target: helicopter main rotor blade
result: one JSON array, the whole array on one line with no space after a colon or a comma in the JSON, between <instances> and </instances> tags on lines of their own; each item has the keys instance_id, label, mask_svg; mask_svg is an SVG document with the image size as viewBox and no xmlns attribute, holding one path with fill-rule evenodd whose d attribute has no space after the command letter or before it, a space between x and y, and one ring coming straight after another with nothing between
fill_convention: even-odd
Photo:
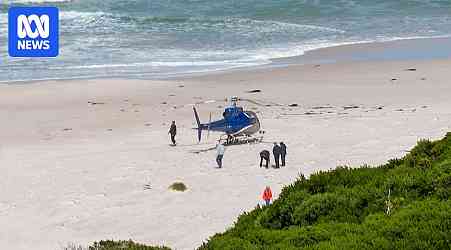
<instances>
[{"instance_id":1,"label":"helicopter main rotor blade","mask_svg":"<svg viewBox=\"0 0 451 250\"><path fill-rule=\"evenodd\" d=\"M267 102L259 100L245 98L241 98L238 100L243 101L245 101L256 105L265 107L270 106L283 106L282 104L271 102Z\"/></svg>"}]
</instances>

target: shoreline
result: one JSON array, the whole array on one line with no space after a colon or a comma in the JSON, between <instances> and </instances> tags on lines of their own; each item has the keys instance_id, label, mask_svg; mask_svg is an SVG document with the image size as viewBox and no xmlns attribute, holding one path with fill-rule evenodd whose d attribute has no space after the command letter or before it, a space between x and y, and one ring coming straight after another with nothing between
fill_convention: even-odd
<instances>
[{"instance_id":1,"label":"shoreline","mask_svg":"<svg viewBox=\"0 0 451 250\"><path fill-rule=\"evenodd\" d=\"M74 81L104 79L139 80L157 80L155 81L174 80L209 75L222 74L230 72L243 71L250 71L262 69L267 69L299 65L323 64L344 63L360 61L395 61L418 60L430 60L451 58L451 35L447 36L408 38L402 38L386 41L352 42L328 46L305 51L303 55L267 59L271 62L264 64L252 66L238 66L226 69L213 70L202 72L195 72L177 73L160 77L154 76L141 78L137 77L117 77L113 78L105 77L56 78L46 79L26 80L4 81L0 81L0 84L26 84L39 82L58 81ZM402 53L396 52L396 50L404 50ZM381 50L386 52L381 54Z\"/></svg>"}]
</instances>

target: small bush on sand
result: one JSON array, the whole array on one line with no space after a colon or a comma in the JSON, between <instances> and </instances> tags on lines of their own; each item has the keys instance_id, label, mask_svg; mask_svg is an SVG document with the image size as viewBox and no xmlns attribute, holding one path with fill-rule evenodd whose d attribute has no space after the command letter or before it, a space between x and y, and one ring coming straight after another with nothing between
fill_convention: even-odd
<instances>
[{"instance_id":1,"label":"small bush on sand","mask_svg":"<svg viewBox=\"0 0 451 250\"><path fill-rule=\"evenodd\" d=\"M74 243L68 243L68 245L63 247L62 250L88 250L88 248Z\"/></svg>"},{"instance_id":2,"label":"small bush on sand","mask_svg":"<svg viewBox=\"0 0 451 250\"><path fill-rule=\"evenodd\" d=\"M169 185L169 189L176 191L185 192L183 191L187 190L187 188L185 184L181 182L177 182L173 183L170 187Z\"/></svg>"},{"instance_id":3,"label":"small bush on sand","mask_svg":"<svg viewBox=\"0 0 451 250\"><path fill-rule=\"evenodd\" d=\"M117 241L107 240L105 241L95 242L91 247L90 245L89 250L170 250L169 248L165 247L159 247L147 246L142 244L136 243L131 240L127 241Z\"/></svg>"}]
</instances>

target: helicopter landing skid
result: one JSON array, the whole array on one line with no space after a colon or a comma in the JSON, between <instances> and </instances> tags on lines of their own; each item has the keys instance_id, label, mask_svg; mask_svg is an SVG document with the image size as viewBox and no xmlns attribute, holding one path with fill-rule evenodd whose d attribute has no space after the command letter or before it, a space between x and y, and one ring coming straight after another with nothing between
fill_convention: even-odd
<instances>
[{"instance_id":1,"label":"helicopter landing skid","mask_svg":"<svg viewBox=\"0 0 451 250\"><path fill-rule=\"evenodd\" d=\"M238 145L243 144L258 143L263 141L263 136L256 136L258 137L250 136L241 136L235 137L229 136L223 137L225 136L221 136L219 140L219 143L221 143L224 145Z\"/></svg>"}]
</instances>

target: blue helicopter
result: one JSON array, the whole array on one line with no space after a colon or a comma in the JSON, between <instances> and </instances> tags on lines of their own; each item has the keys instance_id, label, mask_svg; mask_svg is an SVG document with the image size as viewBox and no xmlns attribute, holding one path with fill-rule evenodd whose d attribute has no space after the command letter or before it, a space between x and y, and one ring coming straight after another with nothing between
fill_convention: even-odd
<instances>
[{"instance_id":1,"label":"blue helicopter","mask_svg":"<svg viewBox=\"0 0 451 250\"><path fill-rule=\"evenodd\" d=\"M227 137L226 140L226 144L233 142L238 142L239 139L244 137L248 139L247 142L250 142L249 137L250 137L261 130L260 122L255 112L251 111L246 111L241 107L236 105L238 100L245 100L235 97L231 97L231 104L227 107L225 109L223 113L223 119L215 121L211 121L211 113L210 116L210 123L201 123L199 117L198 113L195 107L193 106L194 113L197 124L198 136L198 141L201 141L202 134L202 130L204 130L224 133ZM219 141L223 140L222 136ZM256 140L258 139L254 138Z\"/></svg>"}]
</instances>

